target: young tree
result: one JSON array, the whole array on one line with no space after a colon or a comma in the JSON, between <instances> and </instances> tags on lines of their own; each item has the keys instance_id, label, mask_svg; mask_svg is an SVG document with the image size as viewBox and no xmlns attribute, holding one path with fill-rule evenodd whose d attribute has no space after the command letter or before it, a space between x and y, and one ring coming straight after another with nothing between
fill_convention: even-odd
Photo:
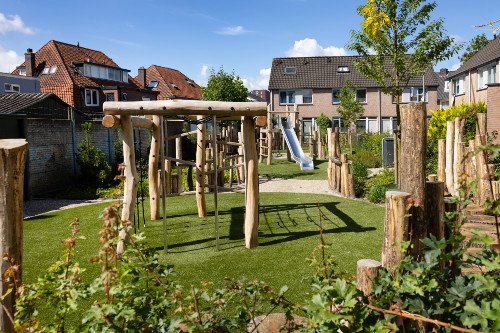
<instances>
[{"instance_id":1,"label":"young tree","mask_svg":"<svg viewBox=\"0 0 500 333\"><path fill-rule=\"evenodd\" d=\"M216 74L213 68L210 70L210 74L207 85L206 87L201 87L202 91L202 100L211 101L222 101L243 102L247 101L248 93L248 89L244 86L242 81L239 76L235 75L234 71L231 73L225 73L222 66Z\"/></svg>"},{"instance_id":2,"label":"young tree","mask_svg":"<svg viewBox=\"0 0 500 333\"><path fill-rule=\"evenodd\" d=\"M348 125L348 140L350 149L352 155L352 128L360 117L364 112L364 109L361 105L360 101L356 99L357 87L352 84L349 79L347 79L343 88L342 88L338 98L340 102L337 111L344 120Z\"/></svg>"},{"instance_id":3,"label":"young tree","mask_svg":"<svg viewBox=\"0 0 500 333\"><path fill-rule=\"evenodd\" d=\"M381 87L382 91L393 96L396 102L396 111L398 127L400 123L400 98L405 87L412 78L423 74L426 70L438 62L449 58L458 52L459 46L447 33L443 26L443 18L431 20L430 14L437 6L436 1L418 0L367 0L367 4L358 7L358 13L364 17L361 31L351 31L351 38L347 48L361 56L356 63L357 69L364 75L375 80Z\"/></svg>"},{"instance_id":4,"label":"young tree","mask_svg":"<svg viewBox=\"0 0 500 333\"><path fill-rule=\"evenodd\" d=\"M461 56L458 57L461 62L463 64L480 50L490 42L484 33L483 34L475 36L469 43L466 49L466 52Z\"/></svg>"}]
</instances>

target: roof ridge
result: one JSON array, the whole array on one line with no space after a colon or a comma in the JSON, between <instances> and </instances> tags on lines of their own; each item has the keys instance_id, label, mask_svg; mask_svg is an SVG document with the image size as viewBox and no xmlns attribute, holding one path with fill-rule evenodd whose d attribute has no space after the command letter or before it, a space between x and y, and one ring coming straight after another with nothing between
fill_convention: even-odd
<instances>
[{"instance_id":1,"label":"roof ridge","mask_svg":"<svg viewBox=\"0 0 500 333\"><path fill-rule=\"evenodd\" d=\"M64 60L56 42L57 41L51 40L53 43L60 61L63 65L64 71L64 75L67 75L69 78L72 84L75 84L75 82L72 75L71 75L67 69L67 65L64 62Z\"/></svg>"}]
</instances>

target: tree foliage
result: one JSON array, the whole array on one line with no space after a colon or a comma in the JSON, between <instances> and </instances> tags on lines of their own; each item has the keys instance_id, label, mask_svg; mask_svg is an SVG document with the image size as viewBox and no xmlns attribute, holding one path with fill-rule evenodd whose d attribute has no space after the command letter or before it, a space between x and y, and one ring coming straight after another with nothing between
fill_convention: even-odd
<instances>
[{"instance_id":1,"label":"tree foliage","mask_svg":"<svg viewBox=\"0 0 500 333\"><path fill-rule=\"evenodd\" d=\"M484 33L483 34L475 36L469 43L467 47L465 52L460 56L458 57L462 64L463 64L480 50L490 42Z\"/></svg>"},{"instance_id":2,"label":"tree foliage","mask_svg":"<svg viewBox=\"0 0 500 333\"><path fill-rule=\"evenodd\" d=\"M361 105L360 101L356 99L357 87L351 83L349 79L347 79L345 84L340 93L339 98L338 96L340 102L337 111L344 121L350 125L355 123L360 117L364 113L364 109Z\"/></svg>"},{"instance_id":3,"label":"tree foliage","mask_svg":"<svg viewBox=\"0 0 500 333\"><path fill-rule=\"evenodd\" d=\"M213 68L210 70L210 74L207 85L206 87L201 87L202 91L202 100L211 101L220 101L243 102L247 102L248 93L248 89L243 85L243 81L234 72L228 73L224 71L222 66L217 73Z\"/></svg>"},{"instance_id":4,"label":"tree foliage","mask_svg":"<svg viewBox=\"0 0 500 333\"><path fill-rule=\"evenodd\" d=\"M396 103L396 111L399 125L400 119L399 108L401 95L410 80L418 75L422 75L429 68L438 62L449 58L458 52L459 46L447 33L443 25L444 21L441 17L431 21L431 13L437 6L436 1L418 0L368 0L367 4L357 7L358 14L364 17L361 31L351 31L351 38L347 48L361 56L356 63L357 69L364 75L374 80L380 85L383 92L394 96Z\"/></svg>"}]
</instances>

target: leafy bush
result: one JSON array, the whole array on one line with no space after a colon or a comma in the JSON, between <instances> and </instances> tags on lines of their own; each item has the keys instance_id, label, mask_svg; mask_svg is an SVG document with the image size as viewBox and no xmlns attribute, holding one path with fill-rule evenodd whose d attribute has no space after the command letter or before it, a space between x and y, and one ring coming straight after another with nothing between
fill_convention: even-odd
<instances>
[{"instance_id":1,"label":"leafy bush","mask_svg":"<svg viewBox=\"0 0 500 333\"><path fill-rule=\"evenodd\" d=\"M381 167L382 163L382 139L386 137L391 137L390 132L379 133L375 133L365 132L360 135L361 140L354 145L355 154L351 155L351 160L356 161L363 160L369 168L376 168Z\"/></svg>"},{"instance_id":2,"label":"leafy bush","mask_svg":"<svg viewBox=\"0 0 500 333\"><path fill-rule=\"evenodd\" d=\"M111 168L107 161L104 153L99 149L91 144L91 131L92 123L87 122L81 125L85 138L83 142L78 146L77 161L80 167L81 182L86 185L102 185L106 183L110 180Z\"/></svg>"},{"instance_id":3,"label":"leafy bush","mask_svg":"<svg viewBox=\"0 0 500 333\"><path fill-rule=\"evenodd\" d=\"M370 202L375 203L380 203L385 202L385 194L388 189L386 186L376 183L378 184L373 185L368 192L367 191L366 197Z\"/></svg>"},{"instance_id":4,"label":"leafy bush","mask_svg":"<svg viewBox=\"0 0 500 333\"><path fill-rule=\"evenodd\" d=\"M385 201L385 192L389 189L389 185L395 184L395 176L394 169L387 169L387 168L367 180L365 186L366 197L370 202L375 203L380 203Z\"/></svg>"},{"instance_id":5,"label":"leafy bush","mask_svg":"<svg viewBox=\"0 0 500 333\"><path fill-rule=\"evenodd\" d=\"M426 159L426 174L427 176L431 174L437 174L438 164L438 146L437 141L432 142L430 140L427 144Z\"/></svg>"},{"instance_id":6,"label":"leafy bush","mask_svg":"<svg viewBox=\"0 0 500 333\"><path fill-rule=\"evenodd\" d=\"M487 113L487 106L479 100L476 107L472 104L465 104L463 103L457 106L452 106L446 109L439 109L435 111L430 111L432 116L429 122L428 134L430 142L437 142L438 139L446 139L446 129L447 121L454 121L456 117L467 115L464 126L464 141L466 142L471 139L474 139L476 132L476 118L474 112L477 107L477 113Z\"/></svg>"},{"instance_id":7,"label":"leafy bush","mask_svg":"<svg viewBox=\"0 0 500 333\"><path fill-rule=\"evenodd\" d=\"M354 185L355 193L357 197L361 197L364 195L365 189L365 185L368 175L369 174L367 165L361 160L360 161L354 162L351 166L351 168L354 180Z\"/></svg>"},{"instance_id":8,"label":"leafy bush","mask_svg":"<svg viewBox=\"0 0 500 333\"><path fill-rule=\"evenodd\" d=\"M354 162L352 163L361 161L365 163L368 168L377 168L381 167L382 163L381 157L374 154L374 153L367 151L355 151L355 153L348 158Z\"/></svg>"},{"instance_id":9,"label":"leafy bush","mask_svg":"<svg viewBox=\"0 0 500 333\"><path fill-rule=\"evenodd\" d=\"M326 143L327 129L332 127L332 120L328 117L321 113L321 116L315 119L316 124L320 127L321 137L322 138L320 138L323 143Z\"/></svg>"}]
</instances>

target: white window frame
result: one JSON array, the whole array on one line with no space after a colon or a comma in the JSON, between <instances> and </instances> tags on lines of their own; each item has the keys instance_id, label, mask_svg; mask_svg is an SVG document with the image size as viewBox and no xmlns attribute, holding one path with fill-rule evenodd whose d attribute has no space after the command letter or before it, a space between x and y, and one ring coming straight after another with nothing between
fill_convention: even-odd
<instances>
[{"instance_id":1,"label":"white window frame","mask_svg":"<svg viewBox=\"0 0 500 333\"><path fill-rule=\"evenodd\" d=\"M6 93L20 93L20 86L19 84L5 83L4 85L4 89ZM17 88L17 90L15 89L13 88Z\"/></svg>"},{"instance_id":2,"label":"white window frame","mask_svg":"<svg viewBox=\"0 0 500 333\"><path fill-rule=\"evenodd\" d=\"M119 82L123 82L128 83L128 73L123 70L113 68L109 68L102 66L94 64L90 64L84 63L84 76L89 77L107 80Z\"/></svg>"},{"instance_id":3,"label":"white window frame","mask_svg":"<svg viewBox=\"0 0 500 333\"><path fill-rule=\"evenodd\" d=\"M335 96L335 92L339 92L338 93L339 96L341 92L341 89L332 89L332 104L338 104L340 103L340 99L338 98L333 97Z\"/></svg>"},{"instance_id":4,"label":"white window frame","mask_svg":"<svg viewBox=\"0 0 500 333\"><path fill-rule=\"evenodd\" d=\"M465 94L465 77L463 76L457 78L452 80L452 94L456 96Z\"/></svg>"},{"instance_id":5,"label":"white window frame","mask_svg":"<svg viewBox=\"0 0 500 333\"><path fill-rule=\"evenodd\" d=\"M366 104L367 102L367 89L365 88L359 88L358 90L357 88L356 95L355 99L360 101L360 103ZM364 101L360 99L358 99L358 95L359 91L365 91L365 96Z\"/></svg>"},{"instance_id":6,"label":"white window frame","mask_svg":"<svg viewBox=\"0 0 500 333\"><path fill-rule=\"evenodd\" d=\"M365 104L367 103L367 89L365 88L358 88L356 92L355 99L360 101L360 103ZM335 100L334 96L334 92L338 92L339 96L341 93L341 89L332 89L332 104L338 104L340 103L340 99L336 98ZM364 100L359 100L358 98L358 92L363 90L364 92L365 90L365 98ZM339 101L336 101L337 100Z\"/></svg>"},{"instance_id":7,"label":"white window frame","mask_svg":"<svg viewBox=\"0 0 500 333\"><path fill-rule=\"evenodd\" d=\"M55 75L57 68L57 66L51 66L49 71L49 75Z\"/></svg>"},{"instance_id":8,"label":"white window frame","mask_svg":"<svg viewBox=\"0 0 500 333\"><path fill-rule=\"evenodd\" d=\"M448 80L447 79L444 83L444 90L445 92L449 92L450 81Z\"/></svg>"},{"instance_id":9,"label":"white window frame","mask_svg":"<svg viewBox=\"0 0 500 333\"><path fill-rule=\"evenodd\" d=\"M19 71L19 75L24 76L26 76L26 69L20 69Z\"/></svg>"},{"instance_id":10,"label":"white window frame","mask_svg":"<svg viewBox=\"0 0 500 333\"><path fill-rule=\"evenodd\" d=\"M85 105L88 106L99 106L99 91L96 89L85 89ZM90 94L90 103L87 102L87 95ZM95 96L94 94L95 92Z\"/></svg>"},{"instance_id":11,"label":"white window frame","mask_svg":"<svg viewBox=\"0 0 500 333\"><path fill-rule=\"evenodd\" d=\"M342 73L348 73L350 71L348 66L338 66L337 72Z\"/></svg>"},{"instance_id":12,"label":"white window frame","mask_svg":"<svg viewBox=\"0 0 500 333\"><path fill-rule=\"evenodd\" d=\"M494 83L496 83L496 70L497 68L496 63L491 65L490 65L486 67L488 77L487 78L487 84Z\"/></svg>"},{"instance_id":13,"label":"white window frame","mask_svg":"<svg viewBox=\"0 0 500 333\"><path fill-rule=\"evenodd\" d=\"M50 70L50 66L46 66L46 68L45 66L41 74L44 75L48 75L48 74Z\"/></svg>"}]
</instances>

